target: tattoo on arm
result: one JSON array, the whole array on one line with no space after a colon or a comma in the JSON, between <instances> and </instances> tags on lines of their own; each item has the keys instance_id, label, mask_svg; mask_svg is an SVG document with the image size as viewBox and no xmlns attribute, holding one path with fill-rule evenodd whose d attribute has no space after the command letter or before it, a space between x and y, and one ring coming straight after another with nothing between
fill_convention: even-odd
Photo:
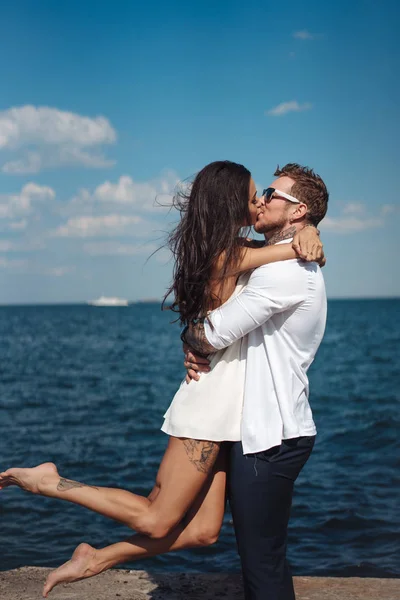
<instances>
[{"instance_id":1,"label":"tattoo on arm","mask_svg":"<svg viewBox=\"0 0 400 600\"><path fill-rule=\"evenodd\" d=\"M94 489L98 490L98 488L94 486L89 486L85 484L73 480L69 480L64 478L60 478L60 480L57 486L57 490L62 492L71 490L71 489L75 488L90 487Z\"/></svg>"},{"instance_id":2,"label":"tattoo on arm","mask_svg":"<svg viewBox=\"0 0 400 600\"><path fill-rule=\"evenodd\" d=\"M213 467L219 452L220 444L216 442L206 441L202 441L191 439L184 439L183 442L184 447L189 460L196 468L200 472L208 474Z\"/></svg>"},{"instance_id":3,"label":"tattoo on arm","mask_svg":"<svg viewBox=\"0 0 400 600\"><path fill-rule=\"evenodd\" d=\"M216 350L208 341L205 334L204 322L199 321L196 323L190 323L183 335L183 341L193 349L197 353L204 356L211 354L216 352Z\"/></svg>"}]
</instances>

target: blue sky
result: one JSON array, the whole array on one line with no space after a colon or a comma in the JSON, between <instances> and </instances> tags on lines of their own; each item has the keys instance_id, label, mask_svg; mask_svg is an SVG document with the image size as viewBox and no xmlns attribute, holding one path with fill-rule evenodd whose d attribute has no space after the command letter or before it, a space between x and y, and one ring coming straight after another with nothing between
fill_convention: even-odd
<instances>
[{"instance_id":1,"label":"blue sky","mask_svg":"<svg viewBox=\"0 0 400 600\"><path fill-rule=\"evenodd\" d=\"M104 294L136 299L161 297L171 277L171 264L163 251L146 261L175 217L153 203L157 193L166 199L177 181L188 177L212 160L228 159L246 164L258 185L268 186L277 163L298 162L313 167L325 180L331 193L328 215L321 227L328 263L324 271L329 297L400 296L398 269L400 210L397 176L399 159L400 53L397 41L399 9L395 2L287 2L283 3L219 1L153 3L97 1L59 3L14 0L2 6L2 30L0 44L0 303L84 301Z\"/></svg>"}]
</instances>

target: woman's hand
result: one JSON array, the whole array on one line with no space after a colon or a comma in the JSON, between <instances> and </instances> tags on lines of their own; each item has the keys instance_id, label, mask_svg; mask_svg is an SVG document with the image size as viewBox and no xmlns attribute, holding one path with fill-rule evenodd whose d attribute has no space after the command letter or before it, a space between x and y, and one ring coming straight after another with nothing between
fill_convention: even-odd
<instances>
[{"instance_id":1,"label":"woman's hand","mask_svg":"<svg viewBox=\"0 0 400 600\"><path fill-rule=\"evenodd\" d=\"M307 226L295 234L293 241L292 246L300 258L307 261L313 261L318 262L321 267L325 265L326 261L323 250L323 245L320 239L318 229L312 226Z\"/></svg>"},{"instance_id":2,"label":"woman's hand","mask_svg":"<svg viewBox=\"0 0 400 600\"><path fill-rule=\"evenodd\" d=\"M187 344L183 344L183 350L185 355L184 366L187 371L186 382L189 383L192 379L196 381L200 380L200 373L205 373L210 371L210 366L209 368L210 361L206 358L196 355L193 351Z\"/></svg>"}]
</instances>

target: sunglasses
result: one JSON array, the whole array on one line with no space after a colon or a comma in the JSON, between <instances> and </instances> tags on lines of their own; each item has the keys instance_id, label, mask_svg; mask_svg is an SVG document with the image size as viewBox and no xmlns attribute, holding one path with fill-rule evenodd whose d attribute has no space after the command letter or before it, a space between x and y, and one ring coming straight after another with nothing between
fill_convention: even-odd
<instances>
[{"instance_id":1,"label":"sunglasses","mask_svg":"<svg viewBox=\"0 0 400 600\"><path fill-rule=\"evenodd\" d=\"M263 190L262 194L265 198L265 200L268 204L271 200L271 199L278 198L284 199L289 201L293 203L301 203L298 199L293 196L290 195L277 189L272 187L270 187ZM273 194L277 194L275 195L273 197Z\"/></svg>"}]
</instances>

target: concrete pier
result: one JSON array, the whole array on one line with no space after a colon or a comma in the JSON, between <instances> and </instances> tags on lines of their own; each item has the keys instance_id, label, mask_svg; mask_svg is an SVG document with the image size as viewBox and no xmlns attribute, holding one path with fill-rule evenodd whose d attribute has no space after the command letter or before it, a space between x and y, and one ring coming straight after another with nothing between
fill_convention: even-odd
<instances>
[{"instance_id":1,"label":"concrete pier","mask_svg":"<svg viewBox=\"0 0 400 600\"><path fill-rule=\"evenodd\" d=\"M55 600L221 600L243 600L240 575L232 574L149 574L145 571L112 570L85 581L56 587L49 597ZM295 577L295 584L297 600L400 600L400 579L346 578L312 577ZM40 600L44 580L51 569L32 567L26 567L15 570L0 572L0 600Z\"/></svg>"}]
</instances>

